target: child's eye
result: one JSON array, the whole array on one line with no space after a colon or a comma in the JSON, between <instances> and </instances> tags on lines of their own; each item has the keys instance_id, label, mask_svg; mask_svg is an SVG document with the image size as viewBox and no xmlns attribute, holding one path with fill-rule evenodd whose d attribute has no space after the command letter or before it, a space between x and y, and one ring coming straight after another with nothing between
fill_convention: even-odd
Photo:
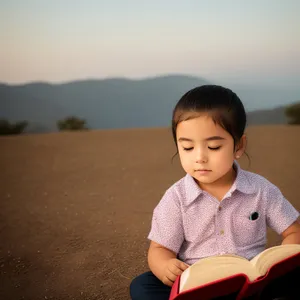
<instances>
[{"instance_id":1,"label":"child's eye","mask_svg":"<svg viewBox=\"0 0 300 300\"><path fill-rule=\"evenodd\" d=\"M209 149L214 151L217 150L218 150L222 147L220 146L216 147L208 147Z\"/></svg>"},{"instance_id":2,"label":"child's eye","mask_svg":"<svg viewBox=\"0 0 300 300\"><path fill-rule=\"evenodd\" d=\"M183 147L183 150L186 151L191 151L193 148L194 147L186 148Z\"/></svg>"}]
</instances>

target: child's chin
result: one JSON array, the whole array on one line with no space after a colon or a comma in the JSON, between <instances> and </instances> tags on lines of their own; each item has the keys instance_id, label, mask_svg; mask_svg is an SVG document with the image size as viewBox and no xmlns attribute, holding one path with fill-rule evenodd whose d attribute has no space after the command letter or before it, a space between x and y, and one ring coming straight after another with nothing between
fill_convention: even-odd
<instances>
[{"instance_id":1,"label":"child's chin","mask_svg":"<svg viewBox=\"0 0 300 300\"><path fill-rule=\"evenodd\" d=\"M201 183L205 184L209 184L214 182L215 180L211 178L208 178L208 176L197 176L193 177L201 184Z\"/></svg>"}]
</instances>

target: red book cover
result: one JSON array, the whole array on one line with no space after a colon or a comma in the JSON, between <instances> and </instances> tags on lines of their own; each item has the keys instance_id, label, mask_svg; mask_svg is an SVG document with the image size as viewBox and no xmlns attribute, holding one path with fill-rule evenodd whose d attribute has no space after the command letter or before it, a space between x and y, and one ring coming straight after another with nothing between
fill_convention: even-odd
<instances>
[{"instance_id":1,"label":"red book cover","mask_svg":"<svg viewBox=\"0 0 300 300\"><path fill-rule=\"evenodd\" d=\"M237 300L243 299L248 297L252 295L261 293L264 287L273 280L274 280L300 267L300 252L287 258L277 263L271 267L265 275L258 278L255 281L251 282L247 279L237 298Z\"/></svg>"},{"instance_id":2,"label":"red book cover","mask_svg":"<svg viewBox=\"0 0 300 300\"><path fill-rule=\"evenodd\" d=\"M218 297L236 293L237 294L243 287L246 281L247 277L243 274L239 274L237 275L231 276L225 279L218 280L211 283L206 284L200 287L198 287L184 291L181 293L179 293L180 276L178 276L175 282L172 287L170 296L168 300L191 300L200 299L206 300Z\"/></svg>"},{"instance_id":3,"label":"red book cover","mask_svg":"<svg viewBox=\"0 0 300 300\"><path fill-rule=\"evenodd\" d=\"M273 280L282 276L290 272L295 269L300 267L300 252L287 258L277 263L271 267L265 275L258 278L254 281L250 282L245 274L238 274L197 287L179 293L180 279L179 275L172 287L169 300L181 300L210 299L217 297L233 294L236 294L236 299L240 300L256 294L260 294L266 285Z\"/></svg>"}]
</instances>

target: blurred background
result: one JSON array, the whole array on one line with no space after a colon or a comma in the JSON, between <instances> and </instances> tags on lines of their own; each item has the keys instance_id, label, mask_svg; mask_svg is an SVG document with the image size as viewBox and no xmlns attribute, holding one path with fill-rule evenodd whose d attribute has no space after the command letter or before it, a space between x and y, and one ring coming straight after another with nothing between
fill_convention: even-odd
<instances>
[{"instance_id":1,"label":"blurred background","mask_svg":"<svg viewBox=\"0 0 300 300\"><path fill-rule=\"evenodd\" d=\"M235 0L222 1L170 0L161 1L129 0L125 1L67 0L39 1L1 0L0 5L0 116L2 128L13 127L16 132L49 132L69 128L86 128L97 129L169 126L172 108L183 93L195 86L205 84L220 84L232 89L240 96L249 114L249 124L285 124L289 121L285 112L286 106L300 102L300 2L296 0L239 1Z\"/></svg>"}]
</instances>

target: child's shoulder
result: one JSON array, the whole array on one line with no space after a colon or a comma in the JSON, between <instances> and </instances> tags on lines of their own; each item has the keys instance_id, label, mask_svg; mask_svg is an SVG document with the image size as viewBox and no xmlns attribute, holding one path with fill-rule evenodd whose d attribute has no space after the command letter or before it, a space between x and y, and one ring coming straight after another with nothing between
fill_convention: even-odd
<instances>
[{"instance_id":1,"label":"child's shoulder","mask_svg":"<svg viewBox=\"0 0 300 300\"><path fill-rule=\"evenodd\" d=\"M160 202L167 202L172 201L170 202L175 202L178 204L185 198L186 192L186 184L187 178L186 180L187 175L186 175L175 182L166 189L164 194Z\"/></svg>"},{"instance_id":2,"label":"child's shoulder","mask_svg":"<svg viewBox=\"0 0 300 300\"><path fill-rule=\"evenodd\" d=\"M241 170L246 177L249 183L250 184L257 190L268 190L266 191L274 190L278 190L278 187L268 179L265 177L257 173L251 172L243 169Z\"/></svg>"},{"instance_id":3,"label":"child's shoulder","mask_svg":"<svg viewBox=\"0 0 300 300\"><path fill-rule=\"evenodd\" d=\"M267 178L257 173L248 171L244 169L241 169L241 170L247 177L248 178L252 180L256 183L263 183L261 184L265 183L266 184L271 183Z\"/></svg>"},{"instance_id":4,"label":"child's shoulder","mask_svg":"<svg viewBox=\"0 0 300 300\"><path fill-rule=\"evenodd\" d=\"M186 177L188 176L184 176L175 182L170 186L167 188L166 193L169 194L173 194L179 196L181 196L184 192L185 194L186 184Z\"/></svg>"},{"instance_id":5,"label":"child's shoulder","mask_svg":"<svg viewBox=\"0 0 300 300\"><path fill-rule=\"evenodd\" d=\"M166 198L170 200L168 201L174 201L178 204L185 206L192 202L201 192L201 190L191 175L187 174L174 183L167 189L163 198Z\"/></svg>"}]
</instances>

